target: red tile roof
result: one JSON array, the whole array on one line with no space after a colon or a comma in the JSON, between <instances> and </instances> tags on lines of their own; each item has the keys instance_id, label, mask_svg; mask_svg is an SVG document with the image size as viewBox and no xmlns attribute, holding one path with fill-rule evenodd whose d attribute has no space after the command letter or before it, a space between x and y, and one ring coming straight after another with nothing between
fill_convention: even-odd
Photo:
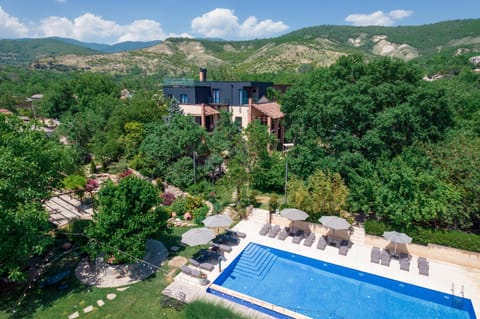
<instances>
[{"instance_id":1,"label":"red tile roof","mask_svg":"<svg viewBox=\"0 0 480 319\"><path fill-rule=\"evenodd\" d=\"M205 115L207 116L214 115L218 115L221 113L217 111L217 110L210 106L206 105L205 108Z\"/></svg>"},{"instance_id":2,"label":"red tile roof","mask_svg":"<svg viewBox=\"0 0 480 319\"><path fill-rule=\"evenodd\" d=\"M272 118L273 119L279 119L284 117L284 113L282 112L281 111L281 107L278 103L274 102L269 102L271 103L252 104L252 108L253 107L259 111Z\"/></svg>"}]
</instances>

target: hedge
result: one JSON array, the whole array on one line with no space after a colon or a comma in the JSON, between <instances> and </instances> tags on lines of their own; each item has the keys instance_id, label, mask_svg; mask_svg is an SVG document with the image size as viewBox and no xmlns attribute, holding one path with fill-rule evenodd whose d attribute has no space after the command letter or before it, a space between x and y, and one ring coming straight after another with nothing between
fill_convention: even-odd
<instances>
[{"instance_id":1,"label":"hedge","mask_svg":"<svg viewBox=\"0 0 480 319\"><path fill-rule=\"evenodd\" d=\"M480 252L480 236L472 233L467 233L455 230L434 230L417 227L405 231L412 239L414 243L427 245L428 243L441 245L475 252ZM389 225L378 221L369 220L365 222L365 232L372 235L382 236L384 231L394 230Z\"/></svg>"}]
</instances>

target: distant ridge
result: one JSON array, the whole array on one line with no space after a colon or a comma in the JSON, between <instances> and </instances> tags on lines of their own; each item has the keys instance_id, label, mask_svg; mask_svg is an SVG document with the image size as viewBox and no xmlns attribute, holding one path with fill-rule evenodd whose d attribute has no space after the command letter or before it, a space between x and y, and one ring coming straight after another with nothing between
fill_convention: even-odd
<instances>
[{"instance_id":1,"label":"distant ridge","mask_svg":"<svg viewBox=\"0 0 480 319\"><path fill-rule=\"evenodd\" d=\"M144 74L162 74L162 76L179 76L196 74L199 67L227 70L232 75L239 73L260 74L286 72L304 72L314 67L327 66L335 62L341 55L360 54L367 57L384 56L408 60L424 58L440 53L445 55L476 54L480 53L480 18L448 21L418 26L399 26L393 27L371 26L362 27L326 25L303 28L275 38L235 41L212 39L170 38L163 41L121 43L114 45L87 43L69 39L56 38L23 40L0 40L0 62L10 64L29 63L32 68L66 70L87 70L95 72L119 73L140 72ZM28 41L37 41L34 45Z\"/></svg>"},{"instance_id":2,"label":"distant ridge","mask_svg":"<svg viewBox=\"0 0 480 319\"><path fill-rule=\"evenodd\" d=\"M161 43L161 40L149 41L130 41L122 42L110 45L109 44L105 44L89 42L84 42L73 39L58 37L51 37L51 39L55 39L63 42L72 44L90 49L101 52L106 53L114 53L126 51L130 51L144 48L156 45Z\"/></svg>"}]
</instances>

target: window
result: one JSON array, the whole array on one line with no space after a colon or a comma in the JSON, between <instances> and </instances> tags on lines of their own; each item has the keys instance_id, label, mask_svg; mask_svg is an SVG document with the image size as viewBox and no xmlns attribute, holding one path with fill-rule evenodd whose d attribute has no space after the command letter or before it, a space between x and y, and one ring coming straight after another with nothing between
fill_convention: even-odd
<instances>
[{"instance_id":1,"label":"window","mask_svg":"<svg viewBox=\"0 0 480 319\"><path fill-rule=\"evenodd\" d=\"M220 89L216 88L214 88L213 91L213 103L220 103Z\"/></svg>"},{"instance_id":2,"label":"window","mask_svg":"<svg viewBox=\"0 0 480 319\"><path fill-rule=\"evenodd\" d=\"M248 104L248 93L246 89L239 89L239 100L241 105L244 104Z\"/></svg>"},{"instance_id":3,"label":"window","mask_svg":"<svg viewBox=\"0 0 480 319\"><path fill-rule=\"evenodd\" d=\"M184 104L188 103L188 95L186 94L180 94L180 103Z\"/></svg>"}]
</instances>

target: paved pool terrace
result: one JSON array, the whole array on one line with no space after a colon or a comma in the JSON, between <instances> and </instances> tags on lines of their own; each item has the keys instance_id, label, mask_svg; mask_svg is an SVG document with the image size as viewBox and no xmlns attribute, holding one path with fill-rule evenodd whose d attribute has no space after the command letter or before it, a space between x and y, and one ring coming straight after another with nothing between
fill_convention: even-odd
<instances>
[{"instance_id":1,"label":"paved pool terrace","mask_svg":"<svg viewBox=\"0 0 480 319\"><path fill-rule=\"evenodd\" d=\"M468 268L453 264L430 259L430 272L428 277L418 273L416 256L413 256L409 272L400 270L399 261L393 260L388 267L370 262L370 254L371 246L355 243L348 252L347 256L338 255L338 248L327 246L325 250L316 249L316 242L310 247L305 247L301 241L300 245L292 243L292 237L287 237L286 241L259 235L258 233L263 224L255 221L245 220L237 224L233 229L246 233L247 237L241 240L239 245L233 247L232 252L225 254L226 260L222 262L222 269L226 268L243 250L248 244L252 242L301 255L384 277L439 291L448 295L463 296L471 300L477 317L480 318L480 268ZM207 286L200 286L198 280L181 273L176 277L174 282L166 288L173 297L181 291L185 293L187 302L199 298L223 304L252 318L271 318L271 317L255 310L226 300L206 292ZM211 272L207 272L209 281L213 282L219 275L219 269L218 265Z\"/></svg>"}]
</instances>

